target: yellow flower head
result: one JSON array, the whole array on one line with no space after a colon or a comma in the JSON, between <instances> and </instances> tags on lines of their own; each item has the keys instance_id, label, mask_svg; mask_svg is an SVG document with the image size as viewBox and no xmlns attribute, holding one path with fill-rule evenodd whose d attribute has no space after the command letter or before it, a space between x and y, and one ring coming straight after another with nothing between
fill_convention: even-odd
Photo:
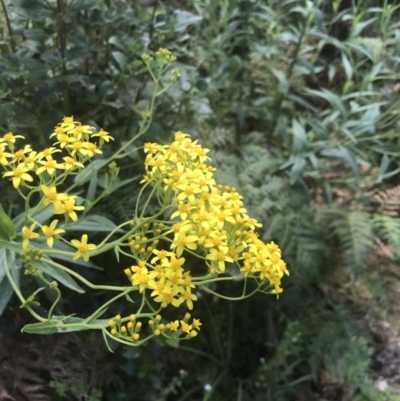
<instances>
[{"instance_id":1,"label":"yellow flower head","mask_svg":"<svg viewBox=\"0 0 400 401\"><path fill-rule=\"evenodd\" d=\"M37 223L33 223L30 228L29 228L25 226L22 229L22 236L23 240L22 247L25 251L28 246L30 239L38 238L39 236L39 234L34 232L34 228L36 224Z\"/></svg>"},{"instance_id":2,"label":"yellow flower head","mask_svg":"<svg viewBox=\"0 0 400 401\"><path fill-rule=\"evenodd\" d=\"M3 172L3 177L9 176L12 177L12 181L14 188L17 188L25 181L33 182L33 178L27 173L31 170L23 164L20 164L11 171L8 171L4 173Z\"/></svg>"},{"instance_id":3,"label":"yellow flower head","mask_svg":"<svg viewBox=\"0 0 400 401\"><path fill-rule=\"evenodd\" d=\"M43 225L42 230L47 239L47 243L50 249L51 248L53 247L54 240L54 237L66 231L63 229L57 229L55 228L58 222L58 220L53 220L50 225L51 226L44 226Z\"/></svg>"},{"instance_id":4,"label":"yellow flower head","mask_svg":"<svg viewBox=\"0 0 400 401\"><path fill-rule=\"evenodd\" d=\"M77 248L77 252L76 252L73 257L73 261L81 257L87 262L89 259L89 251L93 250L97 247L96 246L95 244L89 244L87 243L88 239L88 235L87 234L83 234L81 240L81 241L75 239L70 241L75 248Z\"/></svg>"}]
</instances>

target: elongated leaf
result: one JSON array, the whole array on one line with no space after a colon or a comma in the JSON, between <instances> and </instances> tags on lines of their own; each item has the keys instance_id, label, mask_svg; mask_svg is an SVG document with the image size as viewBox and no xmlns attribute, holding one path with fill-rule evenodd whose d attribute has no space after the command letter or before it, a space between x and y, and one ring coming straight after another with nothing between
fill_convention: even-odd
<instances>
[{"instance_id":1,"label":"elongated leaf","mask_svg":"<svg viewBox=\"0 0 400 401\"><path fill-rule=\"evenodd\" d=\"M3 278L0 282L0 316L2 315L8 303L9 302L14 291L7 277L3 277Z\"/></svg>"},{"instance_id":2,"label":"elongated leaf","mask_svg":"<svg viewBox=\"0 0 400 401\"><path fill-rule=\"evenodd\" d=\"M52 277L57 281L69 288L80 293L84 293L85 292L76 282L69 274L62 270L47 263L45 257L43 260L39 262L37 266L39 270L40 270Z\"/></svg>"},{"instance_id":3,"label":"elongated leaf","mask_svg":"<svg viewBox=\"0 0 400 401\"><path fill-rule=\"evenodd\" d=\"M75 223L69 225L70 231L79 231L88 233L93 232L109 232L116 228L116 225L112 221L105 217L100 215L90 215L80 219ZM118 230L119 233L123 230Z\"/></svg>"},{"instance_id":4,"label":"elongated leaf","mask_svg":"<svg viewBox=\"0 0 400 401\"><path fill-rule=\"evenodd\" d=\"M336 158L341 159L345 161L349 164L357 178L359 178L360 174L358 164L353 153L346 147L345 147L341 145L338 148L334 149L330 149L322 152L323 155Z\"/></svg>"},{"instance_id":5,"label":"elongated leaf","mask_svg":"<svg viewBox=\"0 0 400 401\"><path fill-rule=\"evenodd\" d=\"M307 137L306 133L304 129L296 119L293 119L292 124L293 139L292 154L297 154L302 153L306 151L308 146L307 141Z\"/></svg>"},{"instance_id":6,"label":"elongated leaf","mask_svg":"<svg viewBox=\"0 0 400 401\"><path fill-rule=\"evenodd\" d=\"M342 58L343 66L345 71L346 77L348 81L351 81L353 73L353 70L350 62L347 56L342 51Z\"/></svg>"},{"instance_id":7,"label":"elongated leaf","mask_svg":"<svg viewBox=\"0 0 400 401\"><path fill-rule=\"evenodd\" d=\"M16 228L13 222L10 217L6 214L0 202L0 239L7 241L8 241L15 238L16 236Z\"/></svg>"},{"instance_id":8,"label":"elongated leaf","mask_svg":"<svg viewBox=\"0 0 400 401\"><path fill-rule=\"evenodd\" d=\"M49 205L43 209L37 214L33 215L34 208L31 208L27 214L31 216L35 219L34 220L41 224L42 224L48 221L53 214L53 205ZM26 216L25 212L15 217L13 221L16 227L20 227L24 224L25 216Z\"/></svg>"},{"instance_id":9,"label":"elongated leaf","mask_svg":"<svg viewBox=\"0 0 400 401\"><path fill-rule=\"evenodd\" d=\"M45 287L39 287L34 293L28 297L24 303L20 306L21 309L24 308L29 305L36 305L36 306L40 305L39 303L35 301L35 297L37 294L45 289Z\"/></svg>"},{"instance_id":10,"label":"elongated leaf","mask_svg":"<svg viewBox=\"0 0 400 401\"><path fill-rule=\"evenodd\" d=\"M41 334L46 335L53 334L57 333L57 329L54 324L57 322L45 321L45 322L41 322L25 325L22 330L24 332L31 334Z\"/></svg>"},{"instance_id":11,"label":"elongated leaf","mask_svg":"<svg viewBox=\"0 0 400 401\"><path fill-rule=\"evenodd\" d=\"M76 183L83 184L89 181L94 174L108 163L108 161L104 159L99 159L101 160L94 160L91 164L86 167L75 177L74 182Z\"/></svg>"}]
</instances>

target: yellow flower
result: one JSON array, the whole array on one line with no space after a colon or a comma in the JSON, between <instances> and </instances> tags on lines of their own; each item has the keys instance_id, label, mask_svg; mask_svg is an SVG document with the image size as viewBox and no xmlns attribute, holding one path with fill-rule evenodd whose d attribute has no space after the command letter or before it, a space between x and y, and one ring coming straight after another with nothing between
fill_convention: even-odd
<instances>
[{"instance_id":1,"label":"yellow flower","mask_svg":"<svg viewBox=\"0 0 400 401\"><path fill-rule=\"evenodd\" d=\"M43 201L43 205L46 206L50 204L50 203L54 203L58 201L63 201L68 199L68 195L65 193L57 193L57 190L55 186L51 187L48 187L42 184L41 188L43 193L44 193L45 197Z\"/></svg>"},{"instance_id":2,"label":"yellow flower","mask_svg":"<svg viewBox=\"0 0 400 401\"><path fill-rule=\"evenodd\" d=\"M57 229L55 228L58 222L58 220L53 220L50 225L51 226L44 226L43 225L42 230L47 239L47 243L50 248L54 247L53 246L55 236L64 232L66 231L63 229Z\"/></svg>"},{"instance_id":3,"label":"yellow flower","mask_svg":"<svg viewBox=\"0 0 400 401\"><path fill-rule=\"evenodd\" d=\"M46 161L39 161L39 163L43 165L36 170L36 174L39 175L45 171L51 176L55 173L56 169L63 169L65 165L57 163L52 157L53 156L46 156Z\"/></svg>"},{"instance_id":4,"label":"yellow flower","mask_svg":"<svg viewBox=\"0 0 400 401\"><path fill-rule=\"evenodd\" d=\"M25 145L24 148L21 149L15 152L14 155L15 158L14 161L18 161L24 157L25 153L32 152L32 149L30 145Z\"/></svg>"},{"instance_id":5,"label":"yellow flower","mask_svg":"<svg viewBox=\"0 0 400 401\"><path fill-rule=\"evenodd\" d=\"M22 181L27 181L32 182L33 178L28 174L26 173L31 170L30 169L22 164L19 164L18 166L11 171L10 171L3 173L3 177L9 176L14 178L12 178L14 188L18 188Z\"/></svg>"},{"instance_id":6,"label":"yellow flower","mask_svg":"<svg viewBox=\"0 0 400 401\"><path fill-rule=\"evenodd\" d=\"M172 250L173 249L176 248L175 253L179 258L182 254L185 247L192 250L196 250L197 248L196 242L198 241L198 237L195 235L190 235L186 236L185 234L176 234L174 240L170 246Z\"/></svg>"},{"instance_id":7,"label":"yellow flower","mask_svg":"<svg viewBox=\"0 0 400 401\"><path fill-rule=\"evenodd\" d=\"M70 157L64 157L63 159L65 162L64 166L65 170L71 170L75 168L76 167L84 168L84 165L81 163Z\"/></svg>"},{"instance_id":8,"label":"yellow flower","mask_svg":"<svg viewBox=\"0 0 400 401\"><path fill-rule=\"evenodd\" d=\"M70 197L66 200L64 200L60 202L56 202L55 205L53 213L56 214L67 214L73 221L77 221L77 215L75 211L76 210L84 210L84 206L75 206L75 199L74 199Z\"/></svg>"},{"instance_id":9,"label":"yellow flower","mask_svg":"<svg viewBox=\"0 0 400 401\"><path fill-rule=\"evenodd\" d=\"M150 280L154 278L156 274L155 272L151 272L149 273L147 268L145 267L141 267L135 266L131 269L135 271L135 274L133 274L131 279L132 281L132 285L137 286L139 286L139 292L141 293L147 286Z\"/></svg>"},{"instance_id":10,"label":"yellow flower","mask_svg":"<svg viewBox=\"0 0 400 401\"><path fill-rule=\"evenodd\" d=\"M25 250L27 247L29 243L29 240L32 239L39 237L39 234L33 231L36 224L37 223L33 223L30 228L29 228L25 226L22 229L22 235L23 239L22 248Z\"/></svg>"},{"instance_id":11,"label":"yellow flower","mask_svg":"<svg viewBox=\"0 0 400 401\"><path fill-rule=\"evenodd\" d=\"M31 151L28 156L25 156L24 161L25 166L29 168L30 169L34 169L35 165L35 162L38 157L37 152L35 151Z\"/></svg>"},{"instance_id":12,"label":"yellow flower","mask_svg":"<svg viewBox=\"0 0 400 401\"><path fill-rule=\"evenodd\" d=\"M54 147L44 149L41 153L40 151L37 157L39 159L41 159L45 157L51 156L52 154L57 152L61 152L61 150L59 149L54 148Z\"/></svg>"},{"instance_id":13,"label":"yellow flower","mask_svg":"<svg viewBox=\"0 0 400 401\"><path fill-rule=\"evenodd\" d=\"M179 287L175 287L167 286L164 291L160 292L158 296L153 300L161 303L161 307L165 308L166 307L170 304L178 308L183 301L182 299L177 299L176 300L175 295L177 295L179 291Z\"/></svg>"},{"instance_id":14,"label":"yellow flower","mask_svg":"<svg viewBox=\"0 0 400 401\"><path fill-rule=\"evenodd\" d=\"M179 321L181 322L181 328L183 332L190 333L191 329L192 329L192 325L190 325L186 322L183 320Z\"/></svg>"},{"instance_id":15,"label":"yellow flower","mask_svg":"<svg viewBox=\"0 0 400 401\"><path fill-rule=\"evenodd\" d=\"M200 319L193 319L193 320L192 324L194 328L200 330L200 326L203 324L200 322Z\"/></svg>"},{"instance_id":16,"label":"yellow flower","mask_svg":"<svg viewBox=\"0 0 400 401\"><path fill-rule=\"evenodd\" d=\"M83 142L84 149L81 150L81 153L86 156L90 158L94 156L96 154L102 154L103 152L97 148L96 144L95 143L87 142Z\"/></svg>"},{"instance_id":17,"label":"yellow flower","mask_svg":"<svg viewBox=\"0 0 400 401\"><path fill-rule=\"evenodd\" d=\"M233 259L227 254L228 252L228 247L224 247L219 249L213 248L210 249L210 253L206 256L206 259L216 262L218 266L219 272L223 273L225 270L225 262L228 262L233 263Z\"/></svg>"},{"instance_id":18,"label":"yellow flower","mask_svg":"<svg viewBox=\"0 0 400 401\"><path fill-rule=\"evenodd\" d=\"M193 302L191 301L195 301L198 299L197 296L190 291L190 287L188 290L188 288L182 292L180 298L181 300L182 298L182 302L186 302L186 304L189 310L192 310L193 308Z\"/></svg>"},{"instance_id":19,"label":"yellow flower","mask_svg":"<svg viewBox=\"0 0 400 401\"><path fill-rule=\"evenodd\" d=\"M170 325L169 327L171 331L177 331L179 327L179 321L177 320L173 321L172 322L171 320Z\"/></svg>"},{"instance_id":20,"label":"yellow flower","mask_svg":"<svg viewBox=\"0 0 400 401\"><path fill-rule=\"evenodd\" d=\"M60 133L62 134L57 134L57 136L58 142L55 142L54 145L60 145L60 148L64 148L64 147L72 142L74 142L74 138L71 138L68 134L64 133Z\"/></svg>"},{"instance_id":21,"label":"yellow flower","mask_svg":"<svg viewBox=\"0 0 400 401\"><path fill-rule=\"evenodd\" d=\"M81 257L87 262L89 259L89 251L93 250L97 247L96 246L95 244L89 244L87 243L88 239L88 235L87 234L83 234L81 240L81 241L75 239L71 241L72 245L78 249L76 253L74 254L73 259L74 260L75 260Z\"/></svg>"},{"instance_id":22,"label":"yellow flower","mask_svg":"<svg viewBox=\"0 0 400 401\"><path fill-rule=\"evenodd\" d=\"M16 142L16 138L20 138L25 139L24 136L20 135L15 135L11 132L7 132L3 137L4 138L0 138L0 142L7 142L8 145L13 144Z\"/></svg>"},{"instance_id":23,"label":"yellow flower","mask_svg":"<svg viewBox=\"0 0 400 401\"><path fill-rule=\"evenodd\" d=\"M103 130L104 129L100 129L97 134L92 135L91 137L99 137L100 139L100 143L101 145L103 141L109 142L110 139L113 140L115 139L111 136L110 136L108 132Z\"/></svg>"},{"instance_id":24,"label":"yellow flower","mask_svg":"<svg viewBox=\"0 0 400 401\"><path fill-rule=\"evenodd\" d=\"M7 157L10 158L14 157L13 156L13 154L6 152L5 151L5 146L4 144L0 144L0 164L5 166L9 164L8 163Z\"/></svg>"}]
</instances>

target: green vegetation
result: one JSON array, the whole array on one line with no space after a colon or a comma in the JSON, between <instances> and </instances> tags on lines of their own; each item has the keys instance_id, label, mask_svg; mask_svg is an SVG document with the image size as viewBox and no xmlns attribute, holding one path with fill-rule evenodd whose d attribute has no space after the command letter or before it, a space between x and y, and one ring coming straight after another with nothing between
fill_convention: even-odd
<instances>
[{"instance_id":1,"label":"green vegetation","mask_svg":"<svg viewBox=\"0 0 400 401\"><path fill-rule=\"evenodd\" d=\"M211 151L217 181L238 189L251 216L264 224L258 232L264 242L278 242L291 275L282 282L283 292L278 299L261 295L233 304L203 293L196 305L203 323L201 335L175 349L161 340L139 349L126 349L115 344L111 355L93 335L51 338L53 361L72 359L63 375L52 362L39 356L47 351L39 339L16 338L14 343L5 334L0 337L0 375L6 392L35 401L51 393L52 399L123 400L242 400L285 401L298 400L399 401L399 396L390 384L382 391L374 383L384 369L376 364L378 348L399 323L392 295L398 284L397 266L400 254L400 183L399 97L400 6L397 1L359 0L314 1L292 0L198 0L159 2L147 0L3 0L0 21L0 134L11 131L45 147L50 133L63 116L73 115L77 121L107 130L116 140L104 150L106 158L136 134L153 95L153 83L141 60L142 53L153 55L161 46L175 54L181 75L175 84L156 99L151 125L141 141L169 144L175 131L185 131ZM92 210L119 225L133 216L140 186L136 181L119 188ZM17 333L30 317L21 312L0 266L0 331ZM111 253L94 262L104 270L75 267L88 281L125 285L125 272L114 269L115 255ZM104 304L104 294L74 299L73 292L59 307L63 314L78 310L79 316L87 316L87 307ZM118 163L120 181L143 174L144 153L132 150L129 157ZM0 179L1 202L6 212L14 218L24 210L8 180ZM12 370L3 360L13 360L8 349L32 341L20 348L35 350L36 364L31 356L14 360L18 369ZM89 185L100 195L107 171L101 167ZM233 297L241 290L234 282L213 287ZM21 276L21 289L38 288L31 278ZM52 305L44 291L38 297L44 311ZM38 381L36 390L22 378L22 372ZM130 314L128 310L109 310L114 314ZM154 213L156 205L149 204L149 213ZM89 341L98 344L96 353ZM92 365L88 353L97 361Z\"/></svg>"}]
</instances>

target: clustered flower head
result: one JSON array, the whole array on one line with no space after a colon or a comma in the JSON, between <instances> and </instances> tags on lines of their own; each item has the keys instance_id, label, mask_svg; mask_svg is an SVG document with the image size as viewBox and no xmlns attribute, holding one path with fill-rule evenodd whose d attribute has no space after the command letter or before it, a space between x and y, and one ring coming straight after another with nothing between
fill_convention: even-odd
<instances>
[{"instance_id":1,"label":"clustered flower head","mask_svg":"<svg viewBox=\"0 0 400 401\"><path fill-rule=\"evenodd\" d=\"M31 145L24 145L21 149L16 148L17 139L24 139L23 135L14 135L11 131L0 137L0 165L5 171L2 177L10 177L14 186L19 192L25 188L31 191L39 190L41 194L41 205L45 207L49 205L53 205L53 215L64 215L67 220L77 221L78 217L77 212L84 210L84 206L77 205L77 196L58 191L58 188L65 180L69 176L78 174L84 167L85 163L89 161L97 154L102 154L101 148L104 143L114 139L103 128L96 132L95 128L75 121L73 117L64 117L63 121L55 127L49 138L55 138L54 145L39 152L32 149ZM41 230L49 248L53 247L54 239L66 231L61 228L55 228L60 220L56 219L51 221L49 225L41 225ZM22 246L25 251L31 239L40 239L41 235L35 231L37 224L22 227ZM74 258L82 257L87 260L89 250L93 250L93 244L86 244L84 236L81 241L73 240L72 245L78 248Z\"/></svg>"},{"instance_id":2,"label":"clustered flower head","mask_svg":"<svg viewBox=\"0 0 400 401\"><path fill-rule=\"evenodd\" d=\"M191 311L197 298L195 291L197 286L202 284L202 280L192 276L190 270L185 265L184 252L189 252L204 259L209 269L209 278L228 273L227 266L235 267L242 278L253 278L258 282L260 288L267 286L273 294L279 295L282 291L281 280L284 274L289 274L279 248L273 241L267 244L260 240L255 230L262 225L247 215L241 195L235 189L228 186L217 185L213 177L214 168L206 164L208 150L201 147L197 141L192 141L189 135L177 131L174 142L167 146L154 143L145 143L144 150L147 155L145 161L146 174L141 182L153 187L161 207L165 210L172 209L171 222L153 222L152 230L144 218L134 222L141 230L141 234L130 238L129 247L137 263L124 271L131 283L142 295L148 290L153 301L159 304L160 308L185 306ZM161 324L161 315L158 321L148 322L155 335L177 338L183 334L188 338L194 337L201 324L196 318L190 324L188 314L183 319ZM138 341L138 333L133 325L119 326L118 318L110 322L111 334L127 341ZM169 249L158 249L159 237L170 241ZM148 232L152 232L153 237L148 237Z\"/></svg>"},{"instance_id":3,"label":"clustered flower head","mask_svg":"<svg viewBox=\"0 0 400 401\"><path fill-rule=\"evenodd\" d=\"M242 197L235 189L228 186L216 185L213 175L214 168L206 164L208 151L186 134L177 131L173 144L167 146L151 143L145 144L146 159L145 164L147 172L143 181L160 187L158 196L162 203L171 202L176 209L170 218L179 220L172 226L173 240L169 249L175 254L167 253L165 260L161 261L162 268L167 269L173 257L179 258L186 249L205 255L211 273L218 274L224 273L227 263L239 265L241 273L246 277L255 277L262 281L267 281L273 288L272 293L278 294L282 292L281 279L284 274L289 274L285 263L281 258L281 252L278 246L273 242L266 244L260 239L255 231L256 227L261 227L260 223L248 216L247 211L244 207Z\"/></svg>"}]
</instances>

